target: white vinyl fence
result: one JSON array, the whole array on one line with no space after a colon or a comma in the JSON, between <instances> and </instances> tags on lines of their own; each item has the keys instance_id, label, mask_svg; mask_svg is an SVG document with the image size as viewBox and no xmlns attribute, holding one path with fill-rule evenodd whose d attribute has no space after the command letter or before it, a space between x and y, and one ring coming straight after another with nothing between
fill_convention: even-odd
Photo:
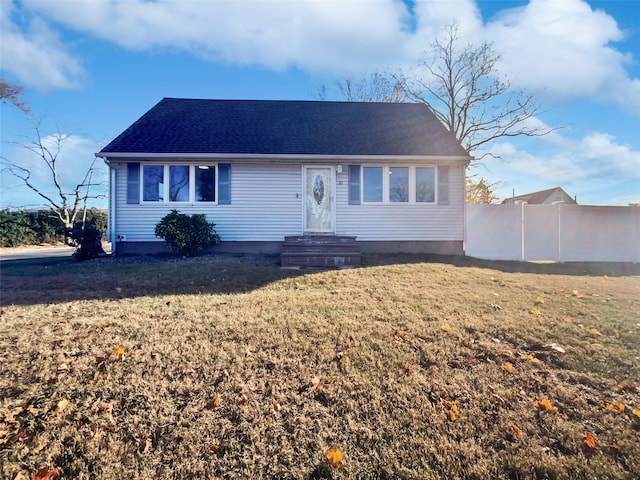
<instances>
[{"instance_id":1,"label":"white vinyl fence","mask_svg":"<svg viewBox=\"0 0 640 480\"><path fill-rule=\"evenodd\" d=\"M482 205L468 204L466 214L465 254L469 256L485 259L535 261L607 261L640 263L640 207L570 205L566 204L546 205L513 204L497 205Z\"/></svg>"}]
</instances>

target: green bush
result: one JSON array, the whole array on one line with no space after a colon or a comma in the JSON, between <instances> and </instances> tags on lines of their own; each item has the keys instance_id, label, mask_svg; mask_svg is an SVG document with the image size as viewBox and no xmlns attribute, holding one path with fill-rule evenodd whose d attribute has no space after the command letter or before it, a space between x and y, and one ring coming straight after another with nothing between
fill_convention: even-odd
<instances>
[{"instance_id":1,"label":"green bush","mask_svg":"<svg viewBox=\"0 0 640 480\"><path fill-rule=\"evenodd\" d=\"M204 250L208 245L220 243L220 239L215 230L215 224L207 222L205 214L194 214L190 216L180 213L174 209L159 221L155 228L155 235L164 239L166 246L172 251L184 256L193 256L198 254Z\"/></svg>"},{"instance_id":2,"label":"green bush","mask_svg":"<svg viewBox=\"0 0 640 480\"><path fill-rule=\"evenodd\" d=\"M36 235L32 228L31 220L25 212L19 211L13 211L6 209L0 210L0 247L13 247L21 245L34 243L36 240Z\"/></svg>"},{"instance_id":3,"label":"green bush","mask_svg":"<svg viewBox=\"0 0 640 480\"><path fill-rule=\"evenodd\" d=\"M64 243L67 238L64 234L72 234L65 227L62 221L50 210L27 211L3 209L0 213L0 247L13 247L21 245L32 245L44 243ZM93 207L86 211L86 222L92 222L99 231L106 232L107 224L107 212Z\"/></svg>"}]
</instances>

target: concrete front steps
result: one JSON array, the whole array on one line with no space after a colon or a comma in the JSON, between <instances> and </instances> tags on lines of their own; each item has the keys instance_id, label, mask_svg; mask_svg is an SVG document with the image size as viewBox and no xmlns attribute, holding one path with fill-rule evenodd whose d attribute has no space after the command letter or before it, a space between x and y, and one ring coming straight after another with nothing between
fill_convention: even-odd
<instances>
[{"instance_id":1,"label":"concrete front steps","mask_svg":"<svg viewBox=\"0 0 640 480\"><path fill-rule=\"evenodd\" d=\"M285 268L318 267L330 268L359 266L361 262L361 256L355 236L319 235L302 235L300 236L286 236L282 247L281 258L281 266Z\"/></svg>"}]
</instances>

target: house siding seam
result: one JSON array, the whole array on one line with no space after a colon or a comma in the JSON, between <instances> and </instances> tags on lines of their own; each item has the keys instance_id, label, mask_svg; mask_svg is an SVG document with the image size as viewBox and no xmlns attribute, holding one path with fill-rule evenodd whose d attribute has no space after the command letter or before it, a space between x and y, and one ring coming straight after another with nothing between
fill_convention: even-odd
<instances>
[{"instance_id":1,"label":"house siding seam","mask_svg":"<svg viewBox=\"0 0 640 480\"><path fill-rule=\"evenodd\" d=\"M128 242L162 241L154 235L155 224L173 208L185 214L204 213L208 219L216 224L216 230L222 241L282 241L285 235L298 235L302 233L302 210L303 200L302 163L281 165L232 163L232 202L228 205L176 204L127 204L126 163L114 161L111 165L116 171L116 230L118 235L125 235ZM450 204L446 205L348 205L348 168L336 174L336 233L340 235L354 235L363 241L462 241L464 236L464 166L450 166L449 171ZM416 213L420 215L417 222Z\"/></svg>"}]
</instances>

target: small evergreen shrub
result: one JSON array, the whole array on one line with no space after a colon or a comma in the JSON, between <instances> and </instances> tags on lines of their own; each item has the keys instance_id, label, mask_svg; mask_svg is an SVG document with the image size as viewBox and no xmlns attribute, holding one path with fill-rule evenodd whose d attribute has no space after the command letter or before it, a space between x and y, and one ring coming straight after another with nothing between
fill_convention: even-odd
<instances>
[{"instance_id":1,"label":"small evergreen shrub","mask_svg":"<svg viewBox=\"0 0 640 480\"><path fill-rule=\"evenodd\" d=\"M86 222L83 227L82 222L77 222L71 232L70 235L76 248L76 250L73 255L78 261L81 261L96 258L105 253L102 247L102 231L96 227L96 219L92 219Z\"/></svg>"},{"instance_id":2,"label":"small evergreen shrub","mask_svg":"<svg viewBox=\"0 0 640 480\"><path fill-rule=\"evenodd\" d=\"M184 256L193 256L202 252L208 245L220 243L220 239L215 230L215 224L207 222L205 214L194 214L190 216L179 212L173 209L169 214L162 218L155 228L155 235L164 239L166 246L172 251Z\"/></svg>"}]
</instances>

